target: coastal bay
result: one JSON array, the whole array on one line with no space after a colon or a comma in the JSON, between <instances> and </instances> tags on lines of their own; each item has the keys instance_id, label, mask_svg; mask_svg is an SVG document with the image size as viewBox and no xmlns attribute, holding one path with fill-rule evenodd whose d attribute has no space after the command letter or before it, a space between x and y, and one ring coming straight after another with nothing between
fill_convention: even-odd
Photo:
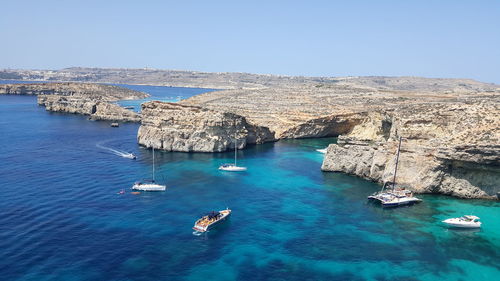
<instances>
[{"instance_id":1,"label":"coastal bay","mask_svg":"<svg viewBox=\"0 0 500 281\"><path fill-rule=\"evenodd\" d=\"M151 151L137 146L136 135L139 125L135 123L124 124L118 128L110 128L108 122L88 122L84 116L46 111L36 105L36 98L28 96L0 96L0 119L11 144L0 146L2 161L3 186L3 198L0 202L1 219L0 260L3 276L8 280L86 280L95 279L118 280L198 280L215 279L224 280L285 279L292 280L317 279L410 279L418 273L418 280L481 280L494 279L499 273L497 266L500 256L499 202L486 200L464 200L438 195L421 195L425 203L406 208L386 210L366 203L366 196L381 188L377 184L350 175L320 172L323 155L315 151L337 141L333 138L307 139L290 139L249 146L237 156L249 169L246 174L228 174L217 171L218 164L232 160L233 152L205 153L156 152L158 177L168 185L165 193L130 194L128 188L137 180L149 176L152 159ZM191 226L200 214L226 207L233 209L233 217L223 226L202 236L193 236ZM443 219L468 213L480 216L484 224L480 231L457 231L448 229L439 223ZM95 145L104 142L108 146L135 153L139 158L135 161L116 156ZM123 195L117 194L122 188L128 192Z\"/></svg>"}]
</instances>

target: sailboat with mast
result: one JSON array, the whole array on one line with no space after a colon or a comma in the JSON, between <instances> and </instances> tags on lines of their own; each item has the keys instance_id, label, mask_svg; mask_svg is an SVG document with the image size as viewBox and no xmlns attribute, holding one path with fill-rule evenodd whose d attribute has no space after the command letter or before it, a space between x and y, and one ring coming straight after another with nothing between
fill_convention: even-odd
<instances>
[{"instance_id":1,"label":"sailboat with mast","mask_svg":"<svg viewBox=\"0 0 500 281\"><path fill-rule=\"evenodd\" d=\"M248 168L244 167L237 166L237 146L238 140L236 134L235 134L234 161L234 163L224 164L223 163L220 167L219 165L219 170L226 171L237 172L246 171L247 169Z\"/></svg>"},{"instance_id":2,"label":"sailboat with mast","mask_svg":"<svg viewBox=\"0 0 500 281\"><path fill-rule=\"evenodd\" d=\"M152 179L149 179L137 182L133 185L132 189L136 190L147 191L163 191L167 190L165 185L157 184L155 181L155 151L153 146L152 150L153 154L152 175Z\"/></svg>"},{"instance_id":3,"label":"sailboat with mast","mask_svg":"<svg viewBox=\"0 0 500 281\"><path fill-rule=\"evenodd\" d=\"M384 207L395 207L417 203L421 202L422 200L413 196L413 194L410 190L402 189L396 189L396 178L399 159L402 137L400 137L396 157L395 170L392 182L386 182L383 186L381 191L368 196L368 200L373 200L379 202ZM391 189L385 188L390 185L392 185Z\"/></svg>"}]
</instances>

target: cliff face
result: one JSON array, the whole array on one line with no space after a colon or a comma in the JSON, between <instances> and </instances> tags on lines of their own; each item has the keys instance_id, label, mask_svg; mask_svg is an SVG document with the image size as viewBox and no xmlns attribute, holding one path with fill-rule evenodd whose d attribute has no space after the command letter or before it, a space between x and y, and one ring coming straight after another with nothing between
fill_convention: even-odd
<instances>
[{"instance_id":1,"label":"cliff face","mask_svg":"<svg viewBox=\"0 0 500 281\"><path fill-rule=\"evenodd\" d=\"M78 96L43 95L38 95L37 100L38 104L45 107L49 111L70 113L77 114L88 115L93 120L106 120L130 122L140 122L140 115L132 111L123 108L115 104L107 103L107 102L84 99Z\"/></svg>"},{"instance_id":2,"label":"cliff face","mask_svg":"<svg viewBox=\"0 0 500 281\"><path fill-rule=\"evenodd\" d=\"M238 147L243 148L246 144L272 141L277 139L340 136L337 145L330 145L323 164L322 170L349 173L379 182L391 181L398 136L404 137L397 182L418 192L440 193L469 198L490 197L499 191L500 125L500 86L466 79L439 79L412 77L294 77L232 73L208 73L153 70L97 69L76 68L57 71L13 71L25 79L58 79L96 81L121 81L127 78L136 83L224 88L229 90L214 91L193 97L176 104L150 102L144 105L142 123L138 135L138 142L146 146L175 151L223 151L234 147L234 134L239 138ZM65 106L70 101L61 99L50 105L48 109L86 112L90 115L117 116L121 113L107 114L107 107L99 115L99 99L80 99L77 104ZM89 93L80 95L67 90L63 96L97 96ZM124 97L108 97L105 102ZM14 90L2 90L0 85L0 94Z\"/></svg>"},{"instance_id":3,"label":"cliff face","mask_svg":"<svg viewBox=\"0 0 500 281\"><path fill-rule=\"evenodd\" d=\"M339 138L338 143L329 145L321 170L349 173L379 182L392 181L394 171L395 157L399 136L403 137L396 183L420 193L438 193L467 198L493 198L500 189L500 129L500 108L498 103L464 103L460 104L439 103L435 104L409 105L394 110L373 113L368 116L348 134Z\"/></svg>"},{"instance_id":4,"label":"cliff face","mask_svg":"<svg viewBox=\"0 0 500 281\"><path fill-rule=\"evenodd\" d=\"M8 84L0 85L0 94L34 95L38 95L38 104L45 107L49 111L70 113L88 115L94 120L109 120L129 122L140 122L140 115L132 111L123 108L115 104L110 103L118 100L129 99L141 99L147 97L147 94L116 86L84 83L36 83L34 84Z\"/></svg>"},{"instance_id":5,"label":"cliff face","mask_svg":"<svg viewBox=\"0 0 500 281\"><path fill-rule=\"evenodd\" d=\"M248 123L244 117L230 113L211 110L193 106L186 106L173 103L153 102L149 102L142 105L142 122L138 132L138 143L147 147L152 147L169 151L198 152L219 152L234 148L235 144L235 135L238 140L237 148L242 149L248 144L262 143L275 140L274 135L270 132L268 128L255 126Z\"/></svg>"}]
</instances>

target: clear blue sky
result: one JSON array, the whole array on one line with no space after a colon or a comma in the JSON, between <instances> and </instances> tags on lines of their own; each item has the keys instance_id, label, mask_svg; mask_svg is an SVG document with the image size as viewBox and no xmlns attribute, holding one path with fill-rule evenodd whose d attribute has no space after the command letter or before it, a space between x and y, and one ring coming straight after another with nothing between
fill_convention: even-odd
<instances>
[{"instance_id":1,"label":"clear blue sky","mask_svg":"<svg viewBox=\"0 0 500 281\"><path fill-rule=\"evenodd\" d=\"M481 81L500 83L500 1L452 0L430 1L271 1L216 1L138 1L115 0L49 1L0 0L0 68L23 68L56 69L74 66L178 69L217 72L242 72L316 76L374 75L474 78Z\"/></svg>"}]
</instances>

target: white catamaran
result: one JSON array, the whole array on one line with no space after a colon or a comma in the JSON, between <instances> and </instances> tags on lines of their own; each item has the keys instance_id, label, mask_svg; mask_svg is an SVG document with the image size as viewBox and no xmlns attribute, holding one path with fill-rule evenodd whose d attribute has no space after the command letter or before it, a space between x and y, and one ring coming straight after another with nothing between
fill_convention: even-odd
<instances>
[{"instance_id":1,"label":"white catamaran","mask_svg":"<svg viewBox=\"0 0 500 281\"><path fill-rule=\"evenodd\" d=\"M154 147L152 148L153 154L152 175L152 179L148 180L144 180L139 182L137 182L133 185L132 189L136 190L147 191L165 191L167 186L158 184L155 181L155 156Z\"/></svg>"},{"instance_id":2,"label":"white catamaran","mask_svg":"<svg viewBox=\"0 0 500 281\"><path fill-rule=\"evenodd\" d=\"M395 189L396 181L396 177L398 165L402 137L400 137L396 158L395 169L392 183L386 182L383 186L381 191L368 196L368 200L374 200L381 203L382 207L396 207L404 205L408 205L421 202L422 200L413 196L413 194L410 190L400 189ZM392 190L384 190L388 184L392 184Z\"/></svg>"},{"instance_id":3,"label":"white catamaran","mask_svg":"<svg viewBox=\"0 0 500 281\"><path fill-rule=\"evenodd\" d=\"M234 159L234 163L224 164L223 163L220 167L219 165L219 170L225 171L238 172L242 171L246 171L248 169L245 167L241 167L237 166L237 143L238 141L235 133L235 144Z\"/></svg>"}]
</instances>

